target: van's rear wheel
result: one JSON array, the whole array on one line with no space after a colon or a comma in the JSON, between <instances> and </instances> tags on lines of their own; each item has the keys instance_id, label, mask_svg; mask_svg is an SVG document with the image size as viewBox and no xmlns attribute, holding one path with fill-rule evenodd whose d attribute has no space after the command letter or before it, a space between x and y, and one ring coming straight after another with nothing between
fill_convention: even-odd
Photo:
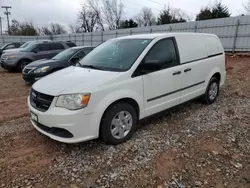
<instances>
[{"instance_id":1,"label":"van's rear wheel","mask_svg":"<svg viewBox=\"0 0 250 188\"><path fill-rule=\"evenodd\" d=\"M114 144L114 145L122 143L128 140L132 136L135 131L137 122L137 115L135 109L131 105L127 103L121 102L122 103L117 103L108 108L103 117L101 123L100 132L100 136L103 141L109 144Z\"/></svg>"},{"instance_id":2,"label":"van's rear wheel","mask_svg":"<svg viewBox=\"0 0 250 188\"><path fill-rule=\"evenodd\" d=\"M216 77L212 77L209 82L208 87L207 87L205 95L203 97L204 102L207 104L211 104L215 102L219 94L219 82L217 78Z\"/></svg>"}]
</instances>

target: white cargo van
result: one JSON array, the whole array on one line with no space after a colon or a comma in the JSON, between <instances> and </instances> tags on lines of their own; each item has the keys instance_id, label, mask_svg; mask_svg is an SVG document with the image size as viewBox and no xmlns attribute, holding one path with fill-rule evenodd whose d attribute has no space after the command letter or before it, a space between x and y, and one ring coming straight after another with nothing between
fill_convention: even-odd
<instances>
[{"instance_id":1,"label":"white cargo van","mask_svg":"<svg viewBox=\"0 0 250 188\"><path fill-rule=\"evenodd\" d=\"M28 104L31 116L31 121L34 127L39 131L55 140L67 143L75 143L94 139L99 137L109 144L118 144L123 142L130 138L136 129L137 124L139 120L190 100L202 96L207 105L215 102L218 95L220 86L224 84L226 74L225 67L225 54L221 43L217 36L209 34L185 33L167 33L165 34L156 34L136 35L113 39L102 44L91 52L75 67L71 67L67 68L43 78L33 85L28 100Z\"/></svg>"}]
</instances>

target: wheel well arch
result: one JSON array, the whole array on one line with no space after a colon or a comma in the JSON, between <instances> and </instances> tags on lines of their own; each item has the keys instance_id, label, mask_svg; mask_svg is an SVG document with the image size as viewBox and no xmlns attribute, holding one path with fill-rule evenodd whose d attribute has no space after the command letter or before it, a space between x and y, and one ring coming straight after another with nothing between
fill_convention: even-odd
<instances>
[{"instance_id":1,"label":"wheel well arch","mask_svg":"<svg viewBox=\"0 0 250 188\"><path fill-rule=\"evenodd\" d=\"M127 97L126 98L122 98L115 101L110 104L104 111L101 117L100 124L102 120L104 115L108 109L114 105L115 104L121 102L126 102L133 106L135 109L138 119L139 121L140 113L140 109L139 105L137 101L131 98Z\"/></svg>"},{"instance_id":2,"label":"wheel well arch","mask_svg":"<svg viewBox=\"0 0 250 188\"><path fill-rule=\"evenodd\" d=\"M221 78L221 74L218 72L217 72L214 74L213 75L212 77L218 78L217 79L219 82L220 84Z\"/></svg>"},{"instance_id":3,"label":"wheel well arch","mask_svg":"<svg viewBox=\"0 0 250 188\"><path fill-rule=\"evenodd\" d=\"M21 61L28 60L26 61L32 62L32 60L28 58L24 58L20 59L17 63L17 66Z\"/></svg>"}]
</instances>

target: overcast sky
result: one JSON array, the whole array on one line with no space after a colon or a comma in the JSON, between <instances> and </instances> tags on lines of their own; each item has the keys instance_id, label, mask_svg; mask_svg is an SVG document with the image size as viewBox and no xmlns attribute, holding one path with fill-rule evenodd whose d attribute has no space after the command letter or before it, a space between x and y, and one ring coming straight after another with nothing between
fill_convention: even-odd
<instances>
[{"instance_id":1,"label":"overcast sky","mask_svg":"<svg viewBox=\"0 0 250 188\"><path fill-rule=\"evenodd\" d=\"M82 4L84 4L85 0L0 0L0 6L7 5L12 6L10 19L15 19L25 21L31 21L38 26L42 26L50 23L51 22L57 22L62 24L66 26L71 23L75 23L77 16ZM175 8L180 8L184 10L194 18L197 13L200 9L202 7L213 4L214 0L121 0L125 6L125 13L124 18L133 18L140 10L144 6L152 8L153 12L157 15L159 13L159 9L163 9L164 5L170 3L171 6ZM242 11L243 0L222 0L223 4L228 6L233 16L239 15ZM0 16L4 18L3 23L3 27L6 28L7 21L2 8L0 11Z\"/></svg>"}]
</instances>

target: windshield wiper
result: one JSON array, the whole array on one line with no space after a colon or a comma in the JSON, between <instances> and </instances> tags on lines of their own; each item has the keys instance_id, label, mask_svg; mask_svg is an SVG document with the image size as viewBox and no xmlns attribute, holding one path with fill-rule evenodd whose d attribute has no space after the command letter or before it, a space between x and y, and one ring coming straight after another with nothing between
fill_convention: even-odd
<instances>
[{"instance_id":1,"label":"windshield wiper","mask_svg":"<svg viewBox=\"0 0 250 188\"><path fill-rule=\"evenodd\" d=\"M108 70L106 69L105 68L92 65L84 65L86 64L83 65L79 63L81 67L85 68L89 68L99 70Z\"/></svg>"}]
</instances>

